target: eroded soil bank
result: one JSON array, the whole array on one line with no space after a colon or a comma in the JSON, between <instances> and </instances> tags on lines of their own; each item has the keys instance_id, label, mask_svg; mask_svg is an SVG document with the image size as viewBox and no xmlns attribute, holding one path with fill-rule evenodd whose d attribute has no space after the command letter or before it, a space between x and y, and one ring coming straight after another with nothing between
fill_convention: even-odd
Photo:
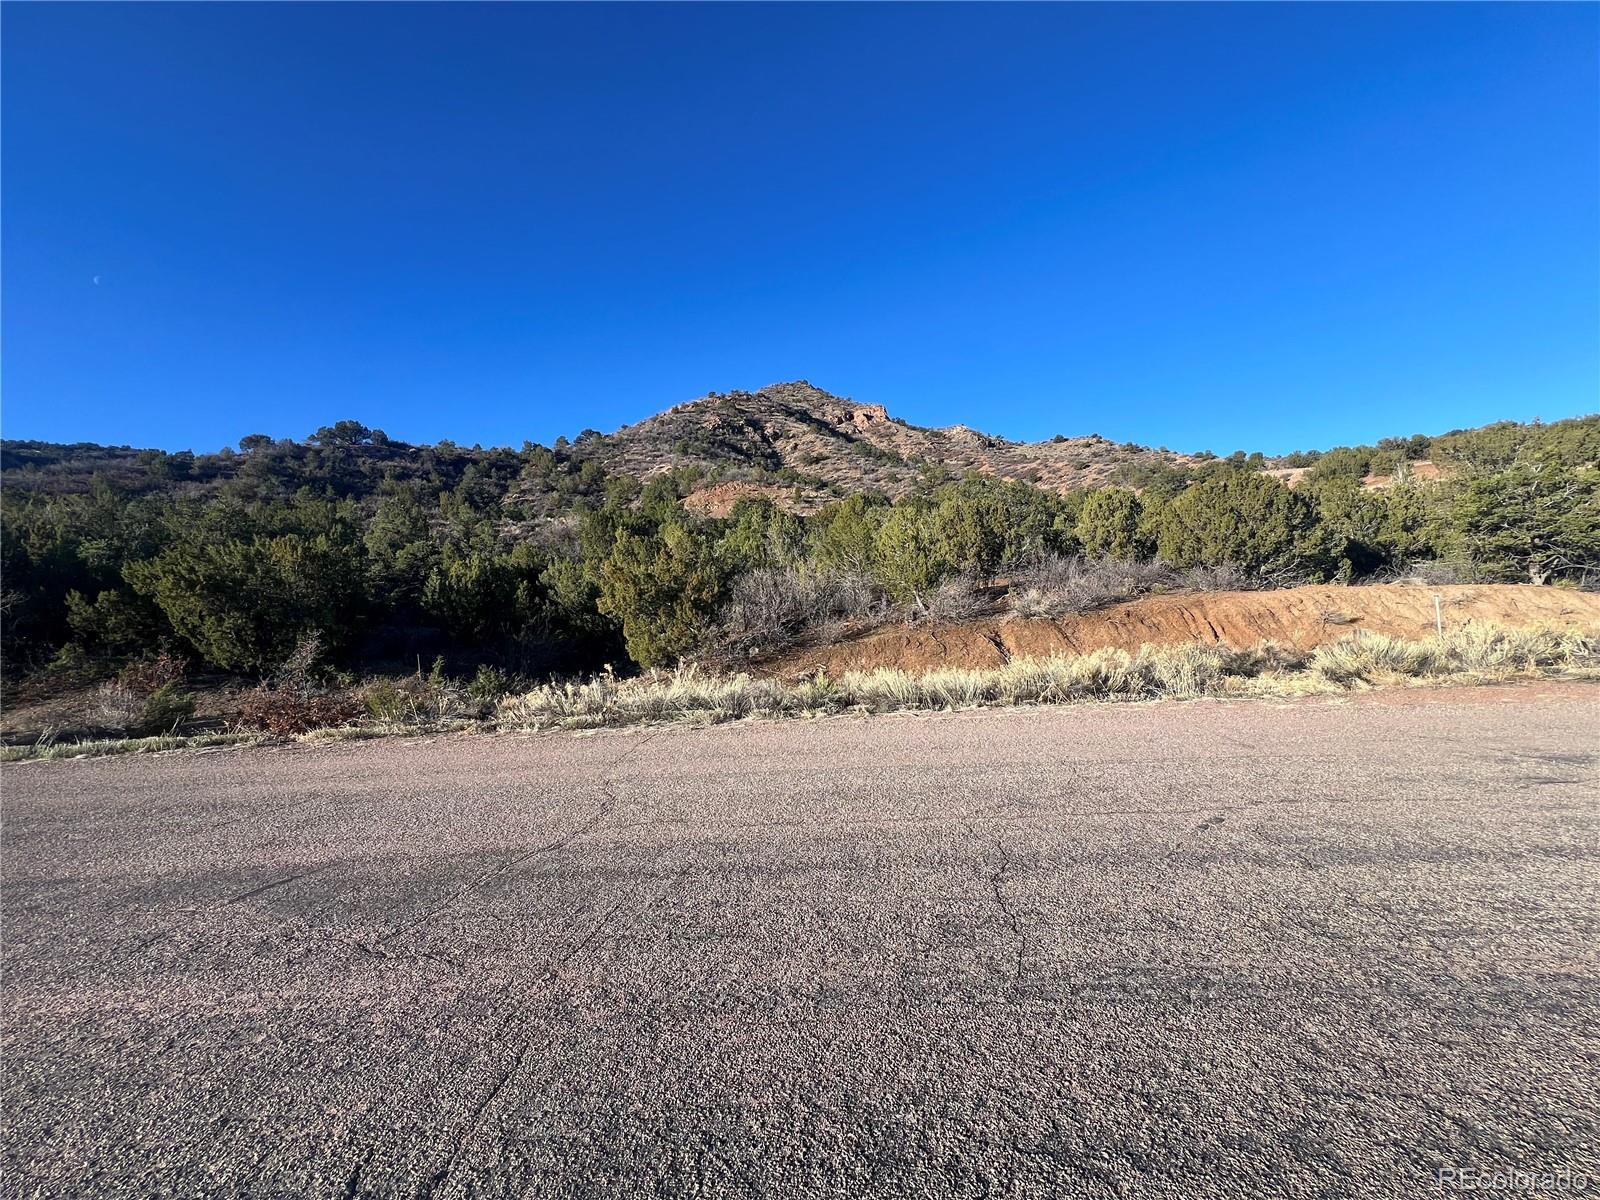
<instances>
[{"instance_id":1,"label":"eroded soil bank","mask_svg":"<svg viewBox=\"0 0 1600 1200\"><path fill-rule=\"evenodd\" d=\"M1135 652L1141 645L1226 644L1243 648L1266 639L1305 650L1363 629L1411 639L1434 632L1436 595L1446 630L1479 623L1515 627L1547 623L1574 629L1600 629L1600 594L1525 585L1392 585L1352 586L1322 585L1267 591L1191 593L1145 597L1062 619L991 617L955 624L892 625L836 643L793 649L755 668L758 673L789 679L824 670L830 674L887 667L917 671L941 666L994 667L1014 658L1084 653L1111 646Z\"/></svg>"}]
</instances>

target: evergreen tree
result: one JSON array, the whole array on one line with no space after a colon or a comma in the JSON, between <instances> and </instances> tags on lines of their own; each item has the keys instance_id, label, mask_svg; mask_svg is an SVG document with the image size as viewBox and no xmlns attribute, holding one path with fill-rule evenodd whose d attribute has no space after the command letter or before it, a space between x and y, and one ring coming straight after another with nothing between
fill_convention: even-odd
<instances>
[{"instance_id":1,"label":"evergreen tree","mask_svg":"<svg viewBox=\"0 0 1600 1200\"><path fill-rule=\"evenodd\" d=\"M1600 472L1593 468L1571 469L1550 461L1520 461L1505 471L1471 480L1456 506L1456 523L1470 556L1489 573L1507 579L1524 578L1535 584L1544 584L1559 576L1600 568Z\"/></svg>"},{"instance_id":2,"label":"evergreen tree","mask_svg":"<svg viewBox=\"0 0 1600 1200\"><path fill-rule=\"evenodd\" d=\"M600 569L598 609L620 622L629 655L642 667L670 665L702 641L722 594L724 580L711 546L681 520L671 520L662 525L657 533L646 537L620 529L611 554Z\"/></svg>"},{"instance_id":3,"label":"evergreen tree","mask_svg":"<svg viewBox=\"0 0 1600 1200\"><path fill-rule=\"evenodd\" d=\"M1157 535L1158 556L1173 566L1228 565L1275 580L1322 577L1334 563L1332 539L1319 522L1312 501L1269 476L1246 471L1228 471L1188 489L1167 506Z\"/></svg>"},{"instance_id":4,"label":"evergreen tree","mask_svg":"<svg viewBox=\"0 0 1600 1200\"><path fill-rule=\"evenodd\" d=\"M1133 561L1147 555L1148 549L1141 531L1142 505L1138 496L1129 490L1118 487L1093 490L1087 496L1077 522L1076 535L1085 552L1091 555L1108 557L1121 561Z\"/></svg>"}]
</instances>

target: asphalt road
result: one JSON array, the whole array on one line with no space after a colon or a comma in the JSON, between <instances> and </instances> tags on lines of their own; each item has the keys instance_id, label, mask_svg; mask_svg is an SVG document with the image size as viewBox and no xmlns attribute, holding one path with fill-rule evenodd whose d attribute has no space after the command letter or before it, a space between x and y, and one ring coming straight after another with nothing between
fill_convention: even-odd
<instances>
[{"instance_id":1,"label":"asphalt road","mask_svg":"<svg viewBox=\"0 0 1600 1200\"><path fill-rule=\"evenodd\" d=\"M4 770L4 1187L8 1195L130 1195L1383 1196L1439 1194L1434 1167L1568 1169L1600 1178L1600 688L1570 685L1375 696L1361 701L1114 706L562 735L441 738L11 766Z\"/></svg>"}]
</instances>

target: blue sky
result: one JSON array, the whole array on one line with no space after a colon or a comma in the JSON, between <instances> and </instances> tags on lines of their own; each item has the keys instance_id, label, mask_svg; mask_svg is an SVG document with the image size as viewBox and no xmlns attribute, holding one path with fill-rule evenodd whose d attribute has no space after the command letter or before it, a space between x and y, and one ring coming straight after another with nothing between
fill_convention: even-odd
<instances>
[{"instance_id":1,"label":"blue sky","mask_svg":"<svg viewBox=\"0 0 1600 1200\"><path fill-rule=\"evenodd\" d=\"M254 430L287 437L351 416L405 439L512 444L616 426L700 394L799 378L927 425L963 422L1017 438L1093 432L1181 449L1287 449L1600 409L1600 5L575 6L6 4L3 11L3 429L6 436L214 449Z\"/></svg>"}]
</instances>

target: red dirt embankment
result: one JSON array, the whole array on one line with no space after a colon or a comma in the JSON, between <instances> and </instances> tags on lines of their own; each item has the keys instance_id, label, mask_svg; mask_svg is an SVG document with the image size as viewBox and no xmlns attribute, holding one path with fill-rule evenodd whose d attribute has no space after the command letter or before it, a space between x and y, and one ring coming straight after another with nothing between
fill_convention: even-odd
<instances>
[{"instance_id":1,"label":"red dirt embankment","mask_svg":"<svg viewBox=\"0 0 1600 1200\"><path fill-rule=\"evenodd\" d=\"M1088 652L1109 646L1135 652L1141 645L1224 644L1242 648L1267 640L1304 649L1340 639L1359 629L1412 638L1430 635L1435 629L1434 596L1440 596L1445 629L1487 624L1526 626L1545 623L1600 632L1600 594L1525 585L1469 585L1427 586L1395 584L1352 587L1323 585L1269 591L1193 593L1149 596L1062 619L995 617L954 624L919 624L884 627L837 643L791 650L757 668L762 674L791 679L822 669L835 677L845 671L891 667L916 671L945 666L991 667L1013 659Z\"/></svg>"}]
</instances>

